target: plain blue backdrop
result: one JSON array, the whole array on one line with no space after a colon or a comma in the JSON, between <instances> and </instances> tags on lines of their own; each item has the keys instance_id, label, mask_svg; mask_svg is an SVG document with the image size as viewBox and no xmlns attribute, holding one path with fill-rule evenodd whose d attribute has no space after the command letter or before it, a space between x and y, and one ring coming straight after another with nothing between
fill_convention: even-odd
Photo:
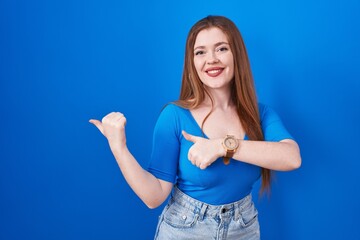
<instances>
[{"instance_id":1,"label":"plain blue backdrop","mask_svg":"<svg viewBox=\"0 0 360 240\"><path fill-rule=\"evenodd\" d=\"M146 167L150 155L152 132L157 116L165 103L177 99L180 87L186 37L191 25L208 14L225 15L237 23L246 43L260 101L272 106L279 114L300 145L303 163L297 171L276 173L271 197L257 198L258 182L254 190L255 203L259 210L263 240L360 239L359 217L360 189L358 182L359 157L360 81L360 2L355 0L331 1L300 0L296 1L152 1L39 1L0 0L0 239L152 239L161 209L149 210L135 195L125 182L103 136L87 121L91 118L101 118L110 111L123 111L128 118L127 133L129 148L142 166Z\"/></svg>"}]
</instances>

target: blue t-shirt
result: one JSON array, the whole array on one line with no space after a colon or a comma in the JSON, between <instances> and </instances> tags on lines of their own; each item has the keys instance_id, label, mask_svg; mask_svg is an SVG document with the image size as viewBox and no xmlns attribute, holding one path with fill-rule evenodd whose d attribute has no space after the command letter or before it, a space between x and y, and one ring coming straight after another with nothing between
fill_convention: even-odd
<instances>
[{"instance_id":1,"label":"blue t-shirt","mask_svg":"<svg viewBox=\"0 0 360 240\"><path fill-rule=\"evenodd\" d=\"M238 201L250 193L253 185L261 176L261 168L257 166L239 161L232 160L229 165L225 165L220 157L207 168L202 170L192 164L188 159L188 152L193 143L185 139L182 134L182 130L196 136L203 136L200 127L189 110L170 103L163 110L160 115L154 128L152 153L148 168L149 172L159 179L173 183L177 185L181 191L198 200L213 205L220 205ZM277 114L272 109L265 105L259 104L259 109L262 129L265 141L280 141L284 139L292 139L292 137L285 128ZM244 140L248 140L246 134Z\"/></svg>"}]
</instances>

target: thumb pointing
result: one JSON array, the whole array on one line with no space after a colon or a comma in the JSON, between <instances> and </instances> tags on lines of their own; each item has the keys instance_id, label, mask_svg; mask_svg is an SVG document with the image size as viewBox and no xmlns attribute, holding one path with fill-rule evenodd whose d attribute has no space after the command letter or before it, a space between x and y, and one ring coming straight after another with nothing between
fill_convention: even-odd
<instances>
[{"instance_id":1,"label":"thumb pointing","mask_svg":"<svg viewBox=\"0 0 360 240\"><path fill-rule=\"evenodd\" d=\"M104 134L103 131L103 129L101 121L93 119L90 119L89 122L96 126L101 133Z\"/></svg>"},{"instance_id":2,"label":"thumb pointing","mask_svg":"<svg viewBox=\"0 0 360 240\"><path fill-rule=\"evenodd\" d=\"M189 134L183 130L182 133L182 134L186 140L190 141L194 143L195 143L197 139L196 140L196 136L194 136L190 134Z\"/></svg>"}]
</instances>

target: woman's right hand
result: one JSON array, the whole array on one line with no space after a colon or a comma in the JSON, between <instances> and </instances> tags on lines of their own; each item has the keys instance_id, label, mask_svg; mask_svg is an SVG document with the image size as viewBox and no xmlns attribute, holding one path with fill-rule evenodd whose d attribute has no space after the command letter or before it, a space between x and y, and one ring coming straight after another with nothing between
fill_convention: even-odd
<instances>
[{"instance_id":1,"label":"woman's right hand","mask_svg":"<svg viewBox=\"0 0 360 240\"><path fill-rule=\"evenodd\" d=\"M112 112L105 116L101 121L93 119L89 120L89 122L95 125L104 136L108 139L111 150L117 162L124 177L129 185L145 204L150 208L155 208L162 204L167 198L172 190L173 184L163 180L158 179L148 171L143 169L141 165L136 160L127 148L126 145L125 129L126 119L122 113L118 112Z\"/></svg>"},{"instance_id":2,"label":"woman's right hand","mask_svg":"<svg viewBox=\"0 0 360 240\"><path fill-rule=\"evenodd\" d=\"M114 112L107 114L101 121L94 119L89 120L89 122L95 125L98 129L108 140L111 148L116 147L124 148L126 145L125 127L126 123L126 119L122 113L118 112Z\"/></svg>"}]
</instances>

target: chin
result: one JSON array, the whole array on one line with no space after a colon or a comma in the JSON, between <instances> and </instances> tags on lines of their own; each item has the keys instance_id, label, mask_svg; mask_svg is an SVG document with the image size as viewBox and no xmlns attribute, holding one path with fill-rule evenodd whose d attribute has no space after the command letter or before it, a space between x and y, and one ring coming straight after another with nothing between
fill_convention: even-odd
<instances>
[{"instance_id":1,"label":"chin","mask_svg":"<svg viewBox=\"0 0 360 240\"><path fill-rule=\"evenodd\" d=\"M204 85L209 89L220 89L228 86L230 84L227 82L203 82Z\"/></svg>"}]
</instances>

